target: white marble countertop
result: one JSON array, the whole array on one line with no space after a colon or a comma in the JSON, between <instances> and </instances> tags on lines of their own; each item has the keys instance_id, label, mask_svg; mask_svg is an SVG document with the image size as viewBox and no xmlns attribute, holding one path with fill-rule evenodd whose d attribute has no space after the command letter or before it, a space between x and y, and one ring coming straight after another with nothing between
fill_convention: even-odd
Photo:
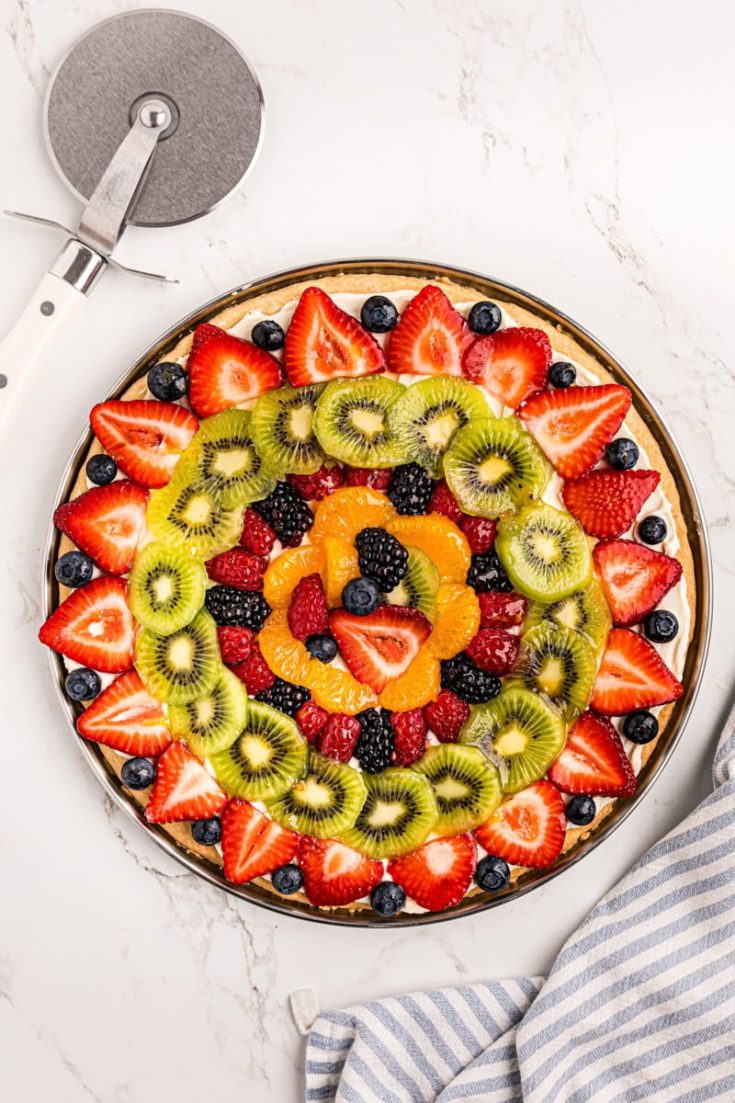
<instances>
[{"instance_id":1,"label":"white marble countertop","mask_svg":"<svg viewBox=\"0 0 735 1103\"><path fill-rule=\"evenodd\" d=\"M0 574L3 779L0 809L0 1097L9 1101L191 1103L211 1096L288 1103L301 1097L302 1044L290 1021L286 997L295 988L313 986L325 1007L415 988L546 970L566 936L633 859L691 808L709 788L709 758L732 678L735 577L733 421L733 257L731 101L732 6L720 0L642 4L636 0L604 5L591 0L375 0L371 3L285 0L157 0L206 16L242 45L261 75L269 115L262 157L243 191L203 221L170 230L130 230L119 249L121 260L179 276L177 287L156 287L111 272L96 290L82 323L66 336L44 372L0 461L3 535ZM228 898L185 872L107 801L75 748L57 703L44 652L37 643L43 547L58 476L92 406L144 347L182 315L232 285L294 264L337 257L404 255L470 266L515 283L562 307L616 351L664 412L691 465L709 524L717 577L713 646L702 690L684 739L658 783L614 836L576 867L532 895L481 916L418 931L350 931L284 919ZM41 99L49 72L70 43L94 21L130 6L115 0L0 0L0 131L3 147L0 204L71 221L79 210L54 175L41 140ZM0 330L12 323L58 245L44 231L0 221Z\"/></svg>"}]
</instances>

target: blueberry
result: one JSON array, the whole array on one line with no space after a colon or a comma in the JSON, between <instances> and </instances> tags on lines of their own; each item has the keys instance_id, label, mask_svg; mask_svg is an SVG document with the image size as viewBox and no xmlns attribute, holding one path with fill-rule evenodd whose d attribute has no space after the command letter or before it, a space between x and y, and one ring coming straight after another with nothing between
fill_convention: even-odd
<instances>
[{"instance_id":1,"label":"blueberry","mask_svg":"<svg viewBox=\"0 0 735 1103\"><path fill-rule=\"evenodd\" d=\"M89 480L93 483L100 486L107 485L113 481L117 473L117 465L114 459L108 455L102 453L91 456L86 465L86 473Z\"/></svg>"},{"instance_id":2,"label":"blueberry","mask_svg":"<svg viewBox=\"0 0 735 1103\"><path fill-rule=\"evenodd\" d=\"M176 362L161 362L150 369L147 376L147 385L154 397L162 401L175 401L185 396L187 392L187 376L185 370Z\"/></svg>"},{"instance_id":3,"label":"blueberry","mask_svg":"<svg viewBox=\"0 0 735 1103\"><path fill-rule=\"evenodd\" d=\"M329 663L335 658L338 649L337 644L333 637L327 634L314 634L307 638L305 645L312 657L324 663Z\"/></svg>"},{"instance_id":4,"label":"blueberry","mask_svg":"<svg viewBox=\"0 0 735 1103\"><path fill-rule=\"evenodd\" d=\"M253 328L251 335L251 339L253 343L265 351L272 352L277 350L283 347L285 340L285 334L283 328L276 322L272 320L265 320L256 324Z\"/></svg>"},{"instance_id":5,"label":"blueberry","mask_svg":"<svg viewBox=\"0 0 735 1103\"><path fill-rule=\"evenodd\" d=\"M156 776L156 766L150 759L143 757L134 757L127 760L122 766L121 777L123 784L128 788L134 790L144 789L152 784Z\"/></svg>"},{"instance_id":6,"label":"blueberry","mask_svg":"<svg viewBox=\"0 0 735 1103\"><path fill-rule=\"evenodd\" d=\"M342 592L342 604L349 613L360 616L364 616L373 612L381 602L381 591L373 580L360 577L347 583Z\"/></svg>"},{"instance_id":7,"label":"blueberry","mask_svg":"<svg viewBox=\"0 0 735 1103\"><path fill-rule=\"evenodd\" d=\"M510 870L508 864L501 858L490 855L486 855L478 862L475 873L475 880L479 887L485 891L499 891L508 886L510 878Z\"/></svg>"},{"instance_id":8,"label":"blueberry","mask_svg":"<svg viewBox=\"0 0 735 1103\"><path fill-rule=\"evenodd\" d=\"M660 543L664 540L667 534L667 526L665 521L660 516L654 515L650 515L642 520L638 527L638 535L641 541L648 545L652 545Z\"/></svg>"},{"instance_id":9,"label":"blueberry","mask_svg":"<svg viewBox=\"0 0 735 1103\"><path fill-rule=\"evenodd\" d=\"M218 817L214 816L205 819L197 820L192 823L191 830L194 840L202 845L208 846L213 845L219 842L221 838L221 822Z\"/></svg>"},{"instance_id":10,"label":"blueberry","mask_svg":"<svg viewBox=\"0 0 735 1103\"><path fill-rule=\"evenodd\" d=\"M57 561L54 568L55 579L61 584L70 588L77 588L85 585L91 580L93 571L93 562L89 556L79 550L72 550L61 556Z\"/></svg>"},{"instance_id":11,"label":"blueberry","mask_svg":"<svg viewBox=\"0 0 735 1103\"><path fill-rule=\"evenodd\" d=\"M299 866L293 863L290 863L275 869L271 875L271 881L274 888L283 895L290 895L297 892L302 888L303 882L303 875Z\"/></svg>"},{"instance_id":12,"label":"blueberry","mask_svg":"<svg viewBox=\"0 0 735 1103\"><path fill-rule=\"evenodd\" d=\"M500 308L495 304L489 301L482 301L474 304L469 312L468 319L469 329L478 334L485 335L494 333L501 326L502 316Z\"/></svg>"},{"instance_id":13,"label":"blueberry","mask_svg":"<svg viewBox=\"0 0 735 1103\"><path fill-rule=\"evenodd\" d=\"M390 917L401 911L405 905L406 893L397 883L390 881L382 881L373 890L370 897L371 906L380 916Z\"/></svg>"},{"instance_id":14,"label":"blueberry","mask_svg":"<svg viewBox=\"0 0 735 1103\"><path fill-rule=\"evenodd\" d=\"M96 698L101 690L101 679L96 671L86 668L78 668L69 672L65 679L65 687L67 695L74 701L87 701Z\"/></svg>"},{"instance_id":15,"label":"blueberry","mask_svg":"<svg viewBox=\"0 0 735 1103\"><path fill-rule=\"evenodd\" d=\"M361 321L364 328L371 332L378 333L385 333L394 329L398 321L398 313L396 307L388 298L378 295L373 295L366 300L361 310Z\"/></svg>"},{"instance_id":16,"label":"blueberry","mask_svg":"<svg viewBox=\"0 0 735 1103\"><path fill-rule=\"evenodd\" d=\"M627 739L636 744L646 744L652 741L658 734L659 726L656 717L648 711L641 710L630 713L626 716L623 723L623 733Z\"/></svg>"},{"instance_id":17,"label":"blueberry","mask_svg":"<svg viewBox=\"0 0 735 1103\"><path fill-rule=\"evenodd\" d=\"M671 612L664 610L654 610L644 620L644 629L646 637L653 642L664 643L671 641L677 636L679 626L677 617Z\"/></svg>"},{"instance_id":18,"label":"blueberry","mask_svg":"<svg viewBox=\"0 0 735 1103\"><path fill-rule=\"evenodd\" d=\"M579 826L584 826L590 823L595 817L597 811L595 801L591 796L585 795L574 795L566 805L565 814L568 821L573 824Z\"/></svg>"},{"instance_id":19,"label":"blueberry","mask_svg":"<svg viewBox=\"0 0 735 1103\"><path fill-rule=\"evenodd\" d=\"M559 389L567 388L573 385L576 379L576 370L573 365L567 362L559 361L551 365L548 375L549 382L555 387Z\"/></svg>"},{"instance_id":20,"label":"blueberry","mask_svg":"<svg viewBox=\"0 0 735 1103\"><path fill-rule=\"evenodd\" d=\"M639 456L639 450L636 444L632 440L625 438L617 438L608 445L605 453L608 464L616 470L628 470L634 467L638 460Z\"/></svg>"}]
</instances>

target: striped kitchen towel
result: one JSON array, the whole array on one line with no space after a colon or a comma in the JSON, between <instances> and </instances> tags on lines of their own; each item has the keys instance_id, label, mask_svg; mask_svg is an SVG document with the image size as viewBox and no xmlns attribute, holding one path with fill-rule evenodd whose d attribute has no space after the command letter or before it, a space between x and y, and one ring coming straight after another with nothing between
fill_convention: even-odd
<instances>
[{"instance_id":1,"label":"striped kitchen towel","mask_svg":"<svg viewBox=\"0 0 735 1103\"><path fill-rule=\"evenodd\" d=\"M591 913L562 949L548 977L492 982L382 1000L319 1016L308 1035L306 1060L306 1100L310 1103L555 1103L708 1103L712 1100L735 1101L735 733L732 713L714 759L714 791L687 819L650 850Z\"/></svg>"}]
</instances>

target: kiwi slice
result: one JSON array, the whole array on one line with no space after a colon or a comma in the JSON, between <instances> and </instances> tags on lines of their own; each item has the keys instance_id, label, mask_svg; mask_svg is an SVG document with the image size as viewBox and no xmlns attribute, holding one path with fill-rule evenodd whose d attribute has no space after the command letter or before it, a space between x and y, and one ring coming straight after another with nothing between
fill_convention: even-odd
<instances>
[{"instance_id":1,"label":"kiwi slice","mask_svg":"<svg viewBox=\"0 0 735 1103\"><path fill-rule=\"evenodd\" d=\"M544 775L563 747L566 736L566 726L561 716L536 694L524 688L509 686L490 702L473 707L470 716L461 733L461 742L475 744L498 767L504 792L517 792Z\"/></svg>"},{"instance_id":2,"label":"kiwi slice","mask_svg":"<svg viewBox=\"0 0 735 1103\"><path fill-rule=\"evenodd\" d=\"M528 689L543 695L550 700L571 724L588 704L596 672L596 656L591 646L582 636L568 629L548 624L542 624L528 632L522 637L515 677Z\"/></svg>"},{"instance_id":3,"label":"kiwi slice","mask_svg":"<svg viewBox=\"0 0 735 1103\"><path fill-rule=\"evenodd\" d=\"M424 843L437 822L438 808L432 787L427 779L409 769L390 767L375 775L363 775L367 791L365 801L353 826L341 834L342 841L357 850L374 858L392 858L411 852Z\"/></svg>"},{"instance_id":4,"label":"kiwi slice","mask_svg":"<svg viewBox=\"0 0 735 1103\"><path fill-rule=\"evenodd\" d=\"M227 749L242 730L245 724L248 699L244 684L230 671L223 668L218 682L208 694L184 705L170 705L168 713L170 727L174 737L184 739L195 753L202 757Z\"/></svg>"},{"instance_id":5,"label":"kiwi slice","mask_svg":"<svg viewBox=\"0 0 735 1103\"><path fill-rule=\"evenodd\" d=\"M420 549L407 546L408 556L406 573L397 586L386 595L387 603L415 608L431 618L435 610L435 599L439 584L439 575L437 567L428 555Z\"/></svg>"},{"instance_id":6,"label":"kiwi slice","mask_svg":"<svg viewBox=\"0 0 735 1103\"><path fill-rule=\"evenodd\" d=\"M441 474L443 456L456 434L471 421L487 418L489 411L487 403L476 386L460 378L436 376L424 379L405 387L391 414L401 444L408 458L424 467L437 479Z\"/></svg>"},{"instance_id":7,"label":"kiwi slice","mask_svg":"<svg viewBox=\"0 0 735 1103\"><path fill-rule=\"evenodd\" d=\"M161 635L145 627L138 634L135 647L135 666L147 690L153 696L174 705L186 704L209 694L219 679L222 670L215 622L207 610L201 610L190 623L167 635Z\"/></svg>"},{"instance_id":8,"label":"kiwi slice","mask_svg":"<svg viewBox=\"0 0 735 1103\"><path fill-rule=\"evenodd\" d=\"M568 596L550 604L537 601L530 603L524 624L524 630L528 631L540 624L547 623L566 628L583 636L598 653L605 645L612 623L612 619L608 605L600 584L593 578L586 586L573 592Z\"/></svg>"},{"instance_id":9,"label":"kiwi slice","mask_svg":"<svg viewBox=\"0 0 735 1103\"><path fill-rule=\"evenodd\" d=\"M433 788L439 812L434 831L441 835L452 835L471 830L487 820L500 804L503 790L498 769L479 748L449 743L429 748L413 768L427 777Z\"/></svg>"},{"instance_id":10,"label":"kiwi slice","mask_svg":"<svg viewBox=\"0 0 735 1103\"><path fill-rule=\"evenodd\" d=\"M473 515L496 518L505 513L517 510L531 499L539 497L548 480L549 468L541 450L516 417L499 418L486 417L467 425L457 433L444 456L443 464L446 480L458 503L465 512Z\"/></svg>"},{"instance_id":11,"label":"kiwi slice","mask_svg":"<svg viewBox=\"0 0 735 1103\"><path fill-rule=\"evenodd\" d=\"M190 555L203 559L207 559L236 545L242 530L242 508L225 509L219 493L201 483L197 476L197 468L183 459L177 467L173 478L166 487L151 491L147 511L147 525L153 536L164 543L185 549Z\"/></svg>"},{"instance_id":12,"label":"kiwi slice","mask_svg":"<svg viewBox=\"0 0 735 1103\"><path fill-rule=\"evenodd\" d=\"M326 453L336 459L354 466L374 468L398 465L406 458L392 423L391 411L405 390L399 382L382 377L373 377L353 380L336 380L328 383L317 402L314 420L314 430L319 443Z\"/></svg>"},{"instance_id":13,"label":"kiwi slice","mask_svg":"<svg viewBox=\"0 0 735 1103\"><path fill-rule=\"evenodd\" d=\"M284 385L259 397L253 410L251 427L253 439L258 450L269 465L279 476L289 473L306 474L314 473L324 464L326 457L314 434L313 419L317 400L324 388L320 385L306 386L297 389Z\"/></svg>"},{"instance_id":14,"label":"kiwi slice","mask_svg":"<svg viewBox=\"0 0 735 1103\"><path fill-rule=\"evenodd\" d=\"M228 748L211 755L210 761L219 782L228 793L246 800L263 800L277 797L288 790L306 772L308 747L294 720L283 713L264 703L248 699L244 724L241 732Z\"/></svg>"},{"instance_id":15,"label":"kiwi slice","mask_svg":"<svg viewBox=\"0 0 735 1103\"><path fill-rule=\"evenodd\" d=\"M219 493L222 506L227 510L266 497L275 487L276 477L255 443L252 425L253 416L249 411L233 409L217 414L204 420L181 462L189 473L189 481L198 482L208 489Z\"/></svg>"},{"instance_id":16,"label":"kiwi slice","mask_svg":"<svg viewBox=\"0 0 735 1103\"><path fill-rule=\"evenodd\" d=\"M354 823L363 805L366 795L366 786L362 775L350 766L333 760L311 750L308 760L308 767L305 775L275 800L268 802L268 810L273 819L283 826L309 836L320 838L331 838L349 829Z\"/></svg>"},{"instance_id":17,"label":"kiwi slice","mask_svg":"<svg viewBox=\"0 0 735 1103\"><path fill-rule=\"evenodd\" d=\"M203 566L180 550L159 542L148 543L138 554L129 576L128 604L136 620L143 626L161 635L167 635L186 625L203 605L206 585L206 573Z\"/></svg>"},{"instance_id":18,"label":"kiwi slice","mask_svg":"<svg viewBox=\"0 0 735 1103\"><path fill-rule=\"evenodd\" d=\"M499 522L495 547L499 559L515 588L527 596L546 603L556 602L587 584L591 577L592 561L588 540L578 523L570 514L543 503L526 506L517 515Z\"/></svg>"}]
</instances>

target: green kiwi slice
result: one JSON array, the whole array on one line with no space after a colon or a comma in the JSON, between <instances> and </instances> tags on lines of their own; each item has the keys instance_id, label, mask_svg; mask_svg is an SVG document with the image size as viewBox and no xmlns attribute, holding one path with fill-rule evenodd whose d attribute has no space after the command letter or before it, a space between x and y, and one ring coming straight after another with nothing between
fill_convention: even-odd
<instances>
[{"instance_id":1,"label":"green kiwi slice","mask_svg":"<svg viewBox=\"0 0 735 1103\"><path fill-rule=\"evenodd\" d=\"M504 792L517 792L545 775L550 765L562 750L566 737L566 726L561 716L536 694L524 688L508 686L493 700L485 704L474 706L460 736L462 743L474 744L497 766Z\"/></svg>"},{"instance_id":2,"label":"green kiwi slice","mask_svg":"<svg viewBox=\"0 0 735 1103\"><path fill-rule=\"evenodd\" d=\"M445 478L458 503L466 513L492 518L517 510L531 499L539 497L548 480L549 468L541 450L516 417L498 418L486 416L466 426L456 434L443 460Z\"/></svg>"},{"instance_id":3,"label":"green kiwi slice","mask_svg":"<svg viewBox=\"0 0 735 1103\"><path fill-rule=\"evenodd\" d=\"M184 549L192 556L207 559L236 545L242 530L242 508L225 509L219 493L203 485L197 476L197 468L182 458L172 479L166 487L151 491L147 511L147 523L152 535L163 543Z\"/></svg>"},{"instance_id":4,"label":"green kiwi slice","mask_svg":"<svg viewBox=\"0 0 735 1103\"><path fill-rule=\"evenodd\" d=\"M528 632L522 637L515 677L527 688L545 696L564 716L570 725L588 704L596 672L597 662L594 650L582 636L568 629L548 624L542 624Z\"/></svg>"},{"instance_id":5,"label":"green kiwi slice","mask_svg":"<svg viewBox=\"0 0 735 1103\"><path fill-rule=\"evenodd\" d=\"M408 562L406 573L397 586L385 596L385 600L391 604L416 608L431 618L435 610L435 599L439 584L439 575L437 567L428 555L420 549L407 546Z\"/></svg>"},{"instance_id":6,"label":"green kiwi slice","mask_svg":"<svg viewBox=\"0 0 735 1103\"><path fill-rule=\"evenodd\" d=\"M186 625L203 605L206 585L206 573L203 565L178 549L159 542L148 543L138 554L129 576L128 604L136 620L144 627L149 628L161 635L167 635Z\"/></svg>"},{"instance_id":7,"label":"green kiwi slice","mask_svg":"<svg viewBox=\"0 0 735 1103\"><path fill-rule=\"evenodd\" d=\"M441 476L443 456L456 434L470 422L488 417L488 404L476 386L460 378L435 376L421 380L406 387L392 411L392 416L399 440L409 460L422 465L435 477Z\"/></svg>"},{"instance_id":8,"label":"green kiwi slice","mask_svg":"<svg viewBox=\"0 0 735 1103\"><path fill-rule=\"evenodd\" d=\"M255 443L252 422L253 415L249 411L234 409L217 414L204 420L179 465L190 472L189 479L220 495L222 506L226 509L244 505L268 495L275 488L276 478Z\"/></svg>"},{"instance_id":9,"label":"green kiwi slice","mask_svg":"<svg viewBox=\"0 0 735 1103\"><path fill-rule=\"evenodd\" d=\"M210 694L222 672L215 621L206 610L201 610L190 623L167 635L161 635L147 628L142 629L137 636L135 648L135 666L146 688L151 695L170 704L183 705Z\"/></svg>"},{"instance_id":10,"label":"green kiwi slice","mask_svg":"<svg viewBox=\"0 0 735 1103\"><path fill-rule=\"evenodd\" d=\"M295 722L288 716L264 703L248 699L244 724L241 731L228 748L211 755L210 761L219 782L229 794L249 801L272 799L284 793L306 772L308 747Z\"/></svg>"},{"instance_id":11,"label":"green kiwi slice","mask_svg":"<svg viewBox=\"0 0 735 1103\"><path fill-rule=\"evenodd\" d=\"M373 376L363 379L333 381L327 384L317 403L313 429L323 450L334 458L354 466L373 468L395 466L406 458L392 423L391 411L405 390L399 382L382 377Z\"/></svg>"},{"instance_id":12,"label":"green kiwi slice","mask_svg":"<svg viewBox=\"0 0 735 1103\"><path fill-rule=\"evenodd\" d=\"M413 851L425 842L436 823L438 814L437 803L430 783L412 770L396 767L390 767L375 775L362 775L368 792L354 825L339 836L346 844L373 858L394 858Z\"/></svg>"},{"instance_id":13,"label":"green kiwi slice","mask_svg":"<svg viewBox=\"0 0 735 1103\"><path fill-rule=\"evenodd\" d=\"M284 385L259 397L253 409L251 428L253 439L258 450L270 467L279 476L289 473L300 474L312 474L324 464L326 457L314 434L313 420L317 400L324 388L320 385L306 386L297 389Z\"/></svg>"},{"instance_id":14,"label":"green kiwi slice","mask_svg":"<svg viewBox=\"0 0 735 1103\"><path fill-rule=\"evenodd\" d=\"M541 624L548 623L574 631L585 638L598 653L603 649L612 625L612 620L607 601L599 583L593 578L586 586L574 591L568 596L550 604L537 601L530 603L524 623L524 630L527 631Z\"/></svg>"},{"instance_id":15,"label":"green kiwi slice","mask_svg":"<svg viewBox=\"0 0 735 1103\"><path fill-rule=\"evenodd\" d=\"M184 739L195 753L202 758L229 748L245 725L248 698L244 685L230 670L223 669L218 681L208 694L184 705L170 705L168 714L171 731L175 738Z\"/></svg>"},{"instance_id":16,"label":"green kiwi slice","mask_svg":"<svg viewBox=\"0 0 735 1103\"><path fill-rule=\"evenodd\" d=\"M556 602L587 584L591 577L592 561L588 540L578 522L570 514L543 503L527 506L514 516L499 522L495 546L498 557L515 588L527 596L545 603Z\"/></svg>"},{"instance_id":17,"label":"green kiwi slice","mask_svg":"<svg viewBox=\"0 0 735 1103\"><path fill-rule=\"evenodd\" d=\"M427 778L433 787L439 814L433 830L440 835L452 835L471 830L487 820L501 802L503 790L498 769L479 748L454 744L430 747L413 767Z\"/></svg>"},{"instance_id":18,"label":"green kiwi slice","mask_svg":"<svg viewBox=\"0 0 735 1103\"><path fill-rule=\"evenodd\" d=\"M350 766L330 759L311 750L306 773L276 799L268 802L269 813L276 822L287 828L318 838L332 838L348 830L356 820L365 800L366 792L365 780L361 774Z\"/></svg>"}]
</instances>

